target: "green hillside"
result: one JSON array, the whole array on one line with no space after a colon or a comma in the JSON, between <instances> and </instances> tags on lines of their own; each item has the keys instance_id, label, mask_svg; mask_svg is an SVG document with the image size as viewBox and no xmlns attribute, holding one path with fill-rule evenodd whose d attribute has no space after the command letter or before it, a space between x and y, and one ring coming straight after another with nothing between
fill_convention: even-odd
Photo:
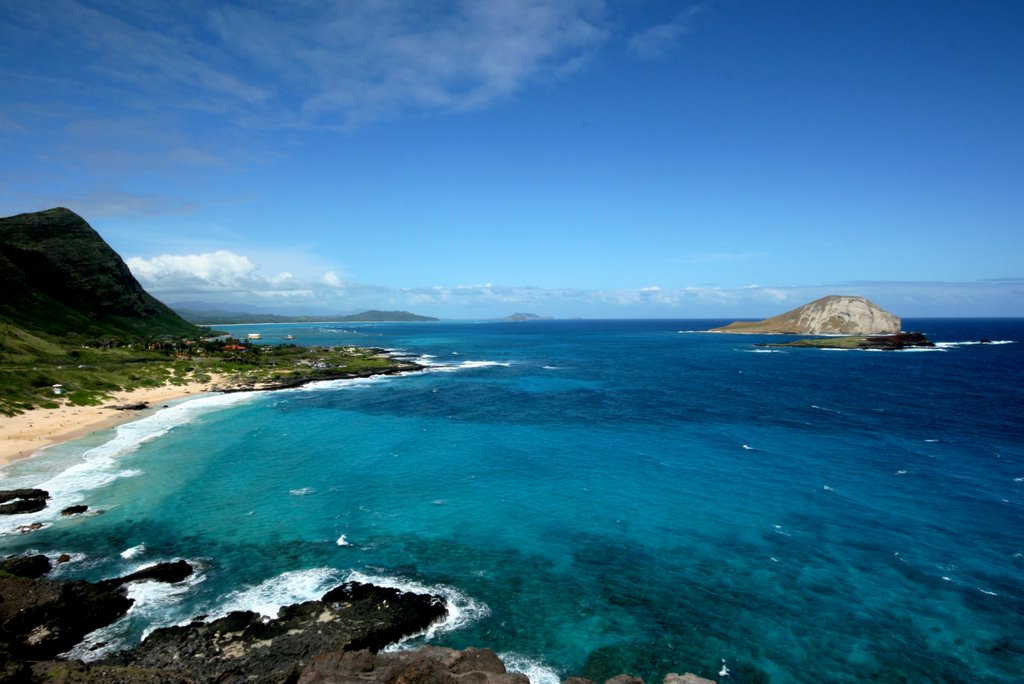
<instances>
[{"instance_id":1,"label":"green hillside","mask_svg":"<svg viewBox=\"0 0 1024 684\"><path fill-rule=\"evenodd\" d=\"M144 291L123 261L84 219L64 207L0 218L0 285L4 294L0 301L0 320L35 334L65 337L141 336L152 337L164 335L195 336L202 332Z\"/></svg>"}]
</instances>

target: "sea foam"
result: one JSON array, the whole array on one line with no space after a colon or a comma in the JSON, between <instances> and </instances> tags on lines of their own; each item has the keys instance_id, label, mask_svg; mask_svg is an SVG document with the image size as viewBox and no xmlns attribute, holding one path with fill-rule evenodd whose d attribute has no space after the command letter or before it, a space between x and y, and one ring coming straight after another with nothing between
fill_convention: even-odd
<instances>
[{"instance_id":1,"label":"sea foam","mask_svg":"<svg viewBox=\"0 0 1024 684\"><path fill-rule=\"evenodd\" d=\"M346 580L392 588L405 592L437 595L442 597L449 613L445 619L430 626L420 635L413 635L410 639L420 636L429 641L436 635L451 632L484 618L491 613L487 605L474 599L456 588L445 585L426 585L399 577L370 575L359 571L351 571Z\"/></svg>"},{"instance_id":2,"label":"sea foam","mask_svg":"<svg viewBox=\"0 0 1024 684\"><path fill-rule=\"evenodd\" d=\"M301 571L290 571L264 581L257 585L244 587L228 594L220 605L210 611L210 620L217 619L235 611L251 611L270 618L276 617L281 607L317 599L343 581L343 573L331 568L315 568Z\"/></svg>"},{"instance_id":3,"label":"sea foam","mask_svg":"<svg viewBox=\"0 0 1024 684\"><path fill-rule=\"evenodd\" d=\"M555 670L539 662L516 653L498 653L499 657L506 666L507 670L525 675L532 684L559 684L561 678Z\"/></svg>"},{"instance_id":4,"label":"sea foam","mask_svg":"<svg viewBox=\"0 0 1024 684\"><path fill-rule=\"evenodd\" d=\"M252 393L233 393L203 396L192 398L159 410L151 415L117 427L113 438L84 452L82 461L33 486L48 492L50 496L46 509L36 513L8 516L0 522L0 535L16 533L19 527L37 522L46 523L59 518L61 510L84 500L86 492L103 487L118 479L141 475L144 471L124 467L120 459L135 451L143 444L166 434L176 427L191 421L206 413L231 407L250 400Z\"/></svg>"},{"instance_id":5,"label":"sea foam","mask_svg":"<svg viewBox=\"0 0 1024 684\"><path fill-rule=\"evenodd\" d=\"M61 656L89 662L99 660L115 652L135 646L134 640L129 636L132 626L146 625L140 639L145 638L156 629L188 621L183 599L200 583L206 579L204 574L196 568L197 564L193 562L194 572L183 581L171 583L152 580L132 582L125 587L126 596L134 601L126 615L111 624L91 632L78 644ZM138 564L121 574L128 574L152 566L152 562Z\"/></svg>"}]
</instances>

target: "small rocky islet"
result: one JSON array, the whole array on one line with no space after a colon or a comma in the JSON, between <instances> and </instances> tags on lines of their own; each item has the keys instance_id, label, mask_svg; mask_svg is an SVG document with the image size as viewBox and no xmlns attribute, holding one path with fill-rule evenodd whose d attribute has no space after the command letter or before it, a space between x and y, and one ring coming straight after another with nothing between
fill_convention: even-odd
<instances>
[{"instance_id":1,"label":"small rocky islet","mask_svg":"<svg viewBox=\"0 0 1024 684\"><path fill-rule=\"evenodd\" d=\"M930 348L936 346L921 332L902 332L902 319L862 297L842 295L829 295L778 315L759 321L737 321L724 326L713 328L709 332L739 334L803 335L820 336L788 342L754 343L759 347L778 347L894 351L913 348Z\"/></svg>"}]
</instances>

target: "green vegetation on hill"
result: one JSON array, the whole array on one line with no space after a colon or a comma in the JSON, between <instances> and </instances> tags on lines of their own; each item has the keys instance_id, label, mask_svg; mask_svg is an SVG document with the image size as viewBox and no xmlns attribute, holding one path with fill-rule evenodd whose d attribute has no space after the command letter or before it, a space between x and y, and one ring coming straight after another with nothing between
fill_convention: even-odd
<instances>
[{"instance_id":1,"label":"green vegetation on hill","mask_svg":"<svg viewBox=\"0 0 1024 684\"><path fill-rule=\"evenodd\" d=\"M375 349L253 345L230 339L202 339L209 330L189 323L143 290L121 259L83 219L67 209L60 208L0 219L0 415L13 415L36 407L56 407L63 403L93 405L107 402L114 391L211 380L216 373L229 388L253 386L290 386L309 381L412 369L418 366L392 359ZM398 320L388 315L405 312L367 312L364 318L352 317L348 320ZM414 320L429 320L405 313Z\"/></svg>"},{"instance_id":2,"label":"green vegetation on hill","mask_svg":"<svg viewBox=\"0 0 1024 684\"><path fill-rule=\"evenodd\" d=\"M417 368L387 356L382 350L351 347L336 348L246 344L234 339L201 340L197 339L137 338L105 341L88 345L47 340L10 325L0 324L0 415L12 415L35 408L54 408L64 402L76 405L97 405L109 401L111 392L191 382L211 382L213 374L222 376L225 389L258 386L291 386L314 380L339 378Z\"/></svg>"},{"instance_id":3,"label":"green vegetation on hill","mask_svg":"<svg viewBox=\"0 0 1024 684\"><path fill-rule=\"evenodd\" d=\"M35 334L93 338L107 336L199 335L201 331L147 293L132 275L125 263L84 219L64 207L0 218L0 286L4 295L0 299L0 320Z\"/></svg>"}]
</instances>

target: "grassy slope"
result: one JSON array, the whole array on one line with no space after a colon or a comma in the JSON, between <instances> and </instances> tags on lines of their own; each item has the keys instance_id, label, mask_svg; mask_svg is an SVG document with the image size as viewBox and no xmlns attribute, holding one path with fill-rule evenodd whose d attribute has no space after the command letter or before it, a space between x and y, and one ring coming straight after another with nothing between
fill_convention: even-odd
<instances>
[{"instance_id":1,"label":"grassy slope","mask_svg":"<svg viewBox=\"0 0 1024 684\"><path fill-rule=\"evenodd\" d=\"M12 415L38 407L55 407L63 403L78 405L96 405L106 403L113 391L159 386L169 383L183 384L189 381L208 382L212 373L227 375L231 385L298 382L307 380L386 371L399 365L394 360L380 356L376 350L347 348L343 349L309 348L290 346L249 346L244 350L224 350L221 345L167 344L158 349L149 349L137 340L109 348L91 347L33 334L8 324L0 324L0 415ZM55 384L62 384L63 394L57 397L52 390Z\"/></svg>"}]
</instances>

